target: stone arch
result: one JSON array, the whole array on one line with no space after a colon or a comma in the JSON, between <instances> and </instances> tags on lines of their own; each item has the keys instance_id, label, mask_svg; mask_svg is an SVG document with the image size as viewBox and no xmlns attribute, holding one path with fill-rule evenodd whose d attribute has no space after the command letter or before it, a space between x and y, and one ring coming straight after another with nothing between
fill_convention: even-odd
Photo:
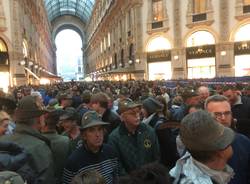
<instances>
[{"instance_id":1,"label":"stone arch","mask_svg":"<svg viewBox=\"0 0 250 184\"><path fill-rule=\"evenodd\" d=\"M244 26L248 24L250 24L250 18L246 19L242 21L241 21L236 25L235 25L230 34L229 42L230 40L230 42L234 42L235 40L235 36L239 29Z\"/></svg>"},{"instance_id":2,"label":"stone arch","mask_svg":"<svg viewBox=\"0 0 250 184\"><path fill-rule=\"evenodd\" d=\"M199 26L201 27L197 27L190 30L184 37L182 45L185 47L186 47L187 40L190 36L196 32L201 31L206 31L212 34L215 40L215 43L218 43L219 39L219 37L217 33L209 27L203 26Z\"/></svg>"},{"instance_id":3,"label":"stone arch","mask_svg":"<svg viewBox=\"0 0 250 184\"><path fill-rule=\"evenodd\" d=\"M148 47L151 42L155 39L161 37L165 39L167 40L165 41L167 41L169 45L169 49L173 48L172 47L172 41L164 34L155 34L153 35L146 40L146 44L144 45L146 45L144 49L146 53L147 51L148 53Z\"/></svg>"},{"instance_id":4,"label":"stone arch","mask_svg":"<svg viewBox=\"0 0 250 184\"><path fill-rule=\"evenodd\" d=\"M52 23L52 39L54 43L55 41L56 35L61 31L65 29L70 29L76 31L80 36L82 40L83 49L86 42L85 29L85 24L78 18L73 16L67 15L56 18Z\"/></svg>"}]
</instances>

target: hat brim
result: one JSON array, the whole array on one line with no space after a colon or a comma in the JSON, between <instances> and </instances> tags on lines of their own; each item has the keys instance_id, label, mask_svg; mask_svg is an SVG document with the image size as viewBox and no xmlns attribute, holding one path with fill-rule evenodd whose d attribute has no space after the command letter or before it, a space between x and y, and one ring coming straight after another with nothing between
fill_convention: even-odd
<instances>
[{"instance_id":1,"label":"hat brim","mask_svg":"<svg viewBox=\"0 0 250 184\"><path fill-rule=\"evenodd\" d=\"M4 105L5 106L10 109L15 109L16 107L16 102L14 100L4 97L0 97L0 106Z\"/></svg>"},{"instance_id":2,"label":"hat brim","mask_svg":"<svg viewBox=\"0 0 250 184\"><path fill-rule=\"evenodd\" d=\"M196 140L192 139L187 140L182 138L182 136L180 137L182 141L186 147L188 149L196 151L214 151L223 150L231 144L232 144L233 141L235 137L235 134L233 130L229 128L225 127L223 132L220 137L217 137L215 141L214 139L212 142L207 141L209 140L204 140L204 142L200 142ZM220 124L220 126L224 126L222 125Z\"/></svg>"},{"instance_id":3,"label":"hat brim","mask_svg":"<svg viewBox=\"0 0 250 184\"><path fill-rule=\"evenodd\" d=\"M140 107L143 105L141 104L132 104L134 105L130 105L125 109L121 111L118 109L117 112L119 114L121 114L131 109L138 108L136 107Z\"/></svg>"},{"instance_id":4,"label":"hat brim","mask_svg":"<svg viewBox=\"0 0 250 184\"><path fill-rule=\"evenodd\" d=\"M215 150L222 150L229 146L230 145L231 145L235 137L235 133L234 132L231 128L225 127L223 134L218 138L217 139L214 143Z\"/></svg>"},{"instance_id":5,"label":"hat brim","mask_svg":"<svg viewBox=\"0 0 250 184\"><path fill-rule=\"evenodd\" d=\"M96 126L101 125L105 126L103 125L109 125L110 123L99 121L90 121L92 122L87 125L83 127L80 127L80 130L84 130L84 129Z\"/></svg>"}]
</instances>

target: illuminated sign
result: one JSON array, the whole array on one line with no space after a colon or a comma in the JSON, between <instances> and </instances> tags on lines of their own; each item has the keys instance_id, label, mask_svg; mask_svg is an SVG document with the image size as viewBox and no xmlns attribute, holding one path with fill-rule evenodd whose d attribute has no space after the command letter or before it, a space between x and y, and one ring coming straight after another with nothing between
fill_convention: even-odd
<instances>
[{"instance_id":1,"label":"illuminated sign","mask_svg":"<svg viewBox=\"0 0 250 184\"><path fill-rule=\"evenodd\" d=\"M215 45L204 45L202 46L190 47L186 49L186 55L187 59L203 58L210 57L215 57Z\"/></svg>"},{"instance_id":2,"label":"illuminated sign","mask_svg":"<svg viewBox=\"0 0 250 184\"><path fill-rule=\"evenodd\" d=\"M165 61L170 61L171 59L171 54L170 50L161 50L163 51L159 51L151 52L147 53L147 61L150 62Z\"/></svg>"},{"instance_id":3,"label":"illuminated sign","mask_svg":"<svg viewBox=\"0 0 250 184\"><path fill-rule=\"evenodd\" d=\"M235 55L239 55L250 54L250 41L245 41L241 42L235 42L234 45L234 51Z\"/></svg>"}]
</instances>

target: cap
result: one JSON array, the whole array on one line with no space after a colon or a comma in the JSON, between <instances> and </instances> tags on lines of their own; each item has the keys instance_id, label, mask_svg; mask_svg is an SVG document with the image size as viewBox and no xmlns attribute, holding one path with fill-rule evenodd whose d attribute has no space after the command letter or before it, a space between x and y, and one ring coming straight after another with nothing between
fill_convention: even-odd
<instances>
[{"instance_id":1,"label":"cap","mask_svg":"<svg viewBox=\"0 0 250 184\"><path fill-rule=\"evenodd\" d=\"M233 142L235 134L234 133L230 128L225 127L215 120L208 112L201 110L196 112L191 113L184 117L181 123L180 133L180 137L182 141L186 147L188 149L196 151L210 151L223 150Z\"/></svg>"},{"instance_id":2,"label":"cap","mask_svg":"<svg viewBox=\"0 0 250 184\"><path fill-rule=\"evenodd\" d=\"M107 125L110 123L103 122L97 112L93 111L89 111L85 113L82 118L81 123L80 129L83 130L87 128L99 125Z\"/></svg>"},{"instance_id":3,"label":"cap","mask_svg":"<svg viewBox=\"0 0 250 184\"><path fill-rule=\"evenodd\" d=\"M0 183L3 184L25 184L21 176L18 174L14 172L10 171L3 171L1 172L0 173Z\"/></svg>"},{"instance_id":4,"label":"cap","mask_svg":"<svg viewBox=\"0 0 250 184\"><path fill-rule=\"evenodd\" d=\"M72 107L67 107L64 111L60 117L59 121L60 119L60 121L72 119L70 120L77 120L78 116L76 109Z\"/></svg>"},{"instance_id":5,"label":"cap","mask_svg":"<svg viewBox=\"0 0 250 184\"><path fill-rule=\"evenodd\" d=\"M130 109L137 108L135 107L140 107L141 105L142 104L138 104L132 101L132 100L128 98L120 101L119 100L118 106L118 110L116 111L120 114L129 110Z\"/></svg>"},{"instance_id":6,"label":"cap","mask_svg":"<svg viewBox=\"0 0 250 184\"><path fill-rule=\"evenodd\" d=\"M15 116L16 120L25 120L30 119L41 116L42 115L48 112L47 110L41 108L36 101L36 98L33 96L28 95L28 96L23 97L19 102L17 106L17 108L15 112Z\"/></svg>"},{"instance_id":7,"label":"cap","mask_svg":"<svg viewBox=\"0 0 250 184\"><path fill-rule=\"evenodd\" d=\"M184 101L188 99L189 98L196 96L199 96L197 92L195 92L197 91L191 88L185 88L181 93L181 95Z\"/></svg>"},{"instance_id":8,"label":"cap","mask_svg":"<svg viewBox=\"0 0 250 184\"><path fill-rule=\"evenodd\" d=\"M142 102L142 107L146 110L149 115L154 113L157 112L162 111L163 107L163 105L157 100L152 97L149 97Z\"/></svg>"}]
</instances>

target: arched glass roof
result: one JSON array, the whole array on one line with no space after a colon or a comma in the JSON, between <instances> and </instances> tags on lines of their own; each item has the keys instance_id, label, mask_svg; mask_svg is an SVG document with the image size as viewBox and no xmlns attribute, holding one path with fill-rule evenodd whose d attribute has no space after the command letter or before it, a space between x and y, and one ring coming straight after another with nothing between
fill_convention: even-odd
<instances>
[{"instance_id":1,"label":"arched glass roof","mask_svg":"<svg viewBox=\"0 0 250 184\"><path fill-rule=\"evenodd\" d=\"M51 21L56 18L63 15L71 15L79 17L82 21L87 22L90 17L93 7L95 0L44 0L46 9L47 9L48 15L49 20Z\"/></svg>"}]
</instances>

